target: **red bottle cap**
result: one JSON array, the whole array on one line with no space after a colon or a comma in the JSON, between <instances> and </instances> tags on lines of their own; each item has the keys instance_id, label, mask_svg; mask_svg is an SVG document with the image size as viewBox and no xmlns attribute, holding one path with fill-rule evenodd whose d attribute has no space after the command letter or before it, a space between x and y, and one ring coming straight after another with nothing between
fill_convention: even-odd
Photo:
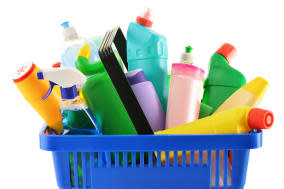
<instances>
[{"instance_id":1,"label":"red bottle cap","mask_svg":"<svg viewBox=\"0 0 284 189\"><path fill-rule=\"evenodd\" d=\"M147 27L151 27L153 23L153 13L152 9L148 8L145 8L141 14L136 18L136 22L142 25Z\"/></svg>"},{"instance_id":2,"label":"red bottle cap","mask_svg":"<svg viewBox=\"0 0 284 189\"><path fill-rule=\"evenodd\" d=\"M35 64L31 62L27 62L18 69L15 77L13 80L16 84L17 83L25 79L32 73L35 68Z\"/></svg>"},{"instance_id":3,"label":"red bottle cap","mask_svg":"<svg viewBox=\"0 0 284 189\"><path fill-rule=\"evenodd\" d=\"M53 64L52 67L55 68L60 68L61 66L61 62L57 62Z\"/></svg>"},{"instance_id":4,"label":"red bottle cap","mask_svg":"<svg viewBox=\"0 0 284 189\"><path fill-rule=\"evenodd\" d=\"M223 55L227 60L229 64L230 62L234 57L236 53L236 48L232 45L228 43L226 43L224 44L215 52L220 54Z\"/></svg>"},{"instance_id":5,"label":"red bottle cap","mask_svg":"<svg viewBox=\"0 0 284 189\"><path fill-rule=\"evenodd\" d=\"M272 112L271 111L258 108L252 108L249 113L248 116L248 125L249 125L251 129L268 129L272 127L274 120L274 116Z\"/></svg>"}]
</instances>

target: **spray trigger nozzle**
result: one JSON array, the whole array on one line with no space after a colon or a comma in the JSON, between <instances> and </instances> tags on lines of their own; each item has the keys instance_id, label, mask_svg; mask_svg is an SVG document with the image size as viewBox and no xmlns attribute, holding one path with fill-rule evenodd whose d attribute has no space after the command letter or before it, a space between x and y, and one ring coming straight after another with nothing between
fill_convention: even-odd
<instances>
[{"instance_id":1,"label":"spray trigger nozzle","mask_svg":"<svg viewBox=\"0 0 284 189\"><path fill-rule=\"evenodd\" d=\"M50 85L50 87L48 91L44 97L43 96L42 100L45 100L51 93L55 85L57 85L57 84L51 81L49 81Z\"/></svg>"}]
</instances>

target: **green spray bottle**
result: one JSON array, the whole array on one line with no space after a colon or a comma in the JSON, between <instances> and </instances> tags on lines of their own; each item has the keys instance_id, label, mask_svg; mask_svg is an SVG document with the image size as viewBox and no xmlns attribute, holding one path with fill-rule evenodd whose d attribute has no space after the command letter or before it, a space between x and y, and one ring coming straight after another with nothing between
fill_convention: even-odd
<instances>
[{"instance_id":1,"label":"green spray bottle","mask_svg":"<svg viewBox=\"0 0 284 189\"><path fill-rule=\"evenodd\" d=\"M214 113L217 108L229 97L237 90L246 84L246 78L242 73L230 66L229 62L233 57L236 51L235 47L230 44L225 43L213 54L210 60L209 67L209 71L208 76L205 82L204 88L205 88L202 102L212 107L213 109L212 113Z\"/></svg>"}]
</instances>

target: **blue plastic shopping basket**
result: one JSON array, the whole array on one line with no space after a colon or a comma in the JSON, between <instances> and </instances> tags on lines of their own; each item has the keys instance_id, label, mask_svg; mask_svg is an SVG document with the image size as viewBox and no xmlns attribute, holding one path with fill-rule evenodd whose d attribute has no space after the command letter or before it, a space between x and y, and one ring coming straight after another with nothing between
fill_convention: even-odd
<instances>
[{"instance_id":1,"label":"blue plastic shopping basket","mask_svg":"<svg viewBox=\"0 0 284 189\"><path fill-rule=\"evenodd\" d=\"M261 147L262 143L262 131L246 134L208 135L135 135L122 136L118 135L113 136L73 135L65 135L51 136L45 134L45 127L40 134L40 146L42 150L52 151L57 183L60 189L170 189L215 189L219 188L230 189L243 189L245 184L250 149ZM228 152L232 149L232 164L230 163ZM165 161L161 161L162 156L166 157ZM175 155L173 159L169 158L171 154Z\"/></svg>"}]
</instances>

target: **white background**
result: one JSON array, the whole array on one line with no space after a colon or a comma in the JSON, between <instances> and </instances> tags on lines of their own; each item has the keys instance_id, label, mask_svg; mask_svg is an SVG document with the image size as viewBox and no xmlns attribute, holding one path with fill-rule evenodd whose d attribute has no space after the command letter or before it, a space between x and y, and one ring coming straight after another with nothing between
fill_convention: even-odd
<instances>
[{"instance_id":1,"label":"white background","mask_svg":"<svg viewBox=\"0 0 284 189\"><path fill-rule=\"evenodd\" d=\"M271 110L275 113L275 123L272 129L264 132L263 147L251 152L247 178L246 188L283 188L283 131L283 74L284 34L283 23L284 13L281 1L270 0L266 1L257 0L235 1L231 0L167 1L156 1L152 2L138 1L107 0L95 1L44 1L14 1L10 0L0 2L0 21L1 87L1 118L0 143L1 147L0 164L0 188L38 188L45 189L56 188L56 183L51 153L39 150L39 131L43 123L41 119L22 97L14 85L12 79L17 67L28 60L32 60L41 68L48 67L53 63L60 60L60 53L63 40L60 22L68 20L74 25L81 36L92 36L103 35L106 30L119 24L126 33L129 21L134 21L143 6L150 5L156 9L156 14L153 29L165 35L168 39L169 57L169 64L179 61L180 55L186 45L194 46L195 63L207 71L207 66L210 57L216 49L226 41L232 44L238 49L238 54L231 65L245 74L248 82L256 76L262 76L270 82L270 87L260 107Z\"/></svg>"}]
</instances>

